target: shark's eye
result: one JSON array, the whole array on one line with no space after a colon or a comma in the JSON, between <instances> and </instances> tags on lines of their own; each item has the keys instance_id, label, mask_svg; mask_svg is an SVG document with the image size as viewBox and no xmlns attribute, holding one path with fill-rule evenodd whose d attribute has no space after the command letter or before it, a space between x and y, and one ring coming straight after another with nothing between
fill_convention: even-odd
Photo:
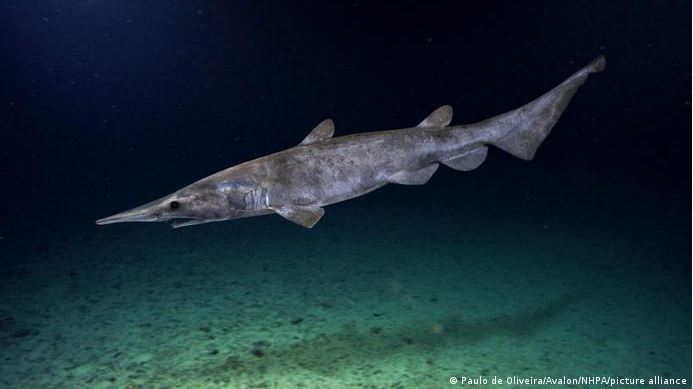
<instances>
[{"instance_id":1,"label":"shark's eye","mask_svg":"<svg viewBox=\"0 0 693 389\"><path fill-rule=\"evenodd\" d=\"M175 209L179 208L180 205L178 201L171 201L170 204L169 203L171 209Z\"/></svg>"}]
</instances>

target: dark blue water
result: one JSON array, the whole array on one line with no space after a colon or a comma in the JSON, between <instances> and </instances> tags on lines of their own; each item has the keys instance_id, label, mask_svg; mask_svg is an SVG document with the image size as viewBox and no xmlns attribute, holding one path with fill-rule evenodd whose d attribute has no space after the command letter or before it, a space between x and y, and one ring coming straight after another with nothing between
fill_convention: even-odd
<instances>
[{"instance_id":1,"label":"dark blue water","mask_svg":"<svg viewBox=\"0 0 693 389\"><path fill-rule=\"evenodd\" d=\"M0 387L295 387L434 387L447 385L450 376L494 376L593 375L687 378L690 386L691 346L691 43L690 2L501 2L485 5L466 3L266 2L25 2L0 5L0 32ZM93 221L157 198L221 169L298 144L321 119L334 118L337 135L414 126L441 104L454 106L453 124L471 123L514 109L541 95L602 53L608 60L606 71L589 77L531 163L493 149L480 169L465 173L442 167L425 186L388 186L361 198L327 207L325 216L313 230L305 230L275 215L172 230L163 223L96 226Z\"/></svg>"}]
</instances>

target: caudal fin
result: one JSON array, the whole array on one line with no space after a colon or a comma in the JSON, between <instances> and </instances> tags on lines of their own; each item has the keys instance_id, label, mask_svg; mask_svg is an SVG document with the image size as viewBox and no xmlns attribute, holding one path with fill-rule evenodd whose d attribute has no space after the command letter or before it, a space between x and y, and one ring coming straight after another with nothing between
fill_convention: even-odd
<instances>
[{"instance_id":1,"label":"caudal fin","mask_svg":"<svg viewBox=\"0 0 693 389\"><path fill-rule=\"evenodd\" d=\"M482 127L484 133L488 134L487 142L519 158L526 160L532 160L542 141L546 138L577 90L585 81L590 73L595 73L604 70L606 63L605 56L599 56L586 66L559 85L537 99L517 109L476 124Z\"/></svg>"}]
</instances>

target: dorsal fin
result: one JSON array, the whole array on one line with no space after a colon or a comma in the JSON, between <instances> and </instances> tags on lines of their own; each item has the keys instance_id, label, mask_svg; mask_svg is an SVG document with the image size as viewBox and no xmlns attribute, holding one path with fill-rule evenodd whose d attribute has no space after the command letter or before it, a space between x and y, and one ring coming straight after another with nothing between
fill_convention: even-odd
<instances>
[{"instance_id":1,"label":"dorsal fin","mask_svg":"<svg viewBox=\"0 0 693 389\"><path fill-rule=\"evenodd\" d=\"M452 119L453 113L452 107L449 105L444 105L434 111L420 123L419 123L417 127L426 128L441 128L445 127L449 125Z\"/></svg>"},{"instance_id":2,"label":"dorsal fin","mask_svg":"<svg viewBox=\"0 0 693 389\"><path fill-rule=\"evenodd\" d=\"M334 122L330 119L326 119L316 126L306 137L300 144L305 145L313 143L322 141L328 139L332 137L334 133Z\"/></svg>"}]
</instances>

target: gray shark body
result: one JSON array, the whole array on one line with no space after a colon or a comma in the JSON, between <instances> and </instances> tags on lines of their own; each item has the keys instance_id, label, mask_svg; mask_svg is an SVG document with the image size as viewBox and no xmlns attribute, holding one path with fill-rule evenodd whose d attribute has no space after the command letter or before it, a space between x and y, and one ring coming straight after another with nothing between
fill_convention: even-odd
<instances>
[{"instance_id":1,"label":"gray shark body","mask_svg":"<svg viewBox=\"0 0 693 389\"><path fill-rule=\"evenodd\" d=\"M532 160L540 144L548 135L577 89L587 78L589 74L603 70L606 59L599 57L546 94L518 109L475 124L451 126L452 108L448 106L440 107L415 127L395 130L354 134L340 137L333 137L334 127L330 119L323 121L297 146L231 167L196 182L162 198L141 206L97 221L97 224L142 221L170 221L176 227L276 213L309 229L323 216L325 206L363 195L390 183L414 185L425 184L441 164L462 171L475 169L485 160L489 144L525 160Z\"/></svg>"}]
</instances>

